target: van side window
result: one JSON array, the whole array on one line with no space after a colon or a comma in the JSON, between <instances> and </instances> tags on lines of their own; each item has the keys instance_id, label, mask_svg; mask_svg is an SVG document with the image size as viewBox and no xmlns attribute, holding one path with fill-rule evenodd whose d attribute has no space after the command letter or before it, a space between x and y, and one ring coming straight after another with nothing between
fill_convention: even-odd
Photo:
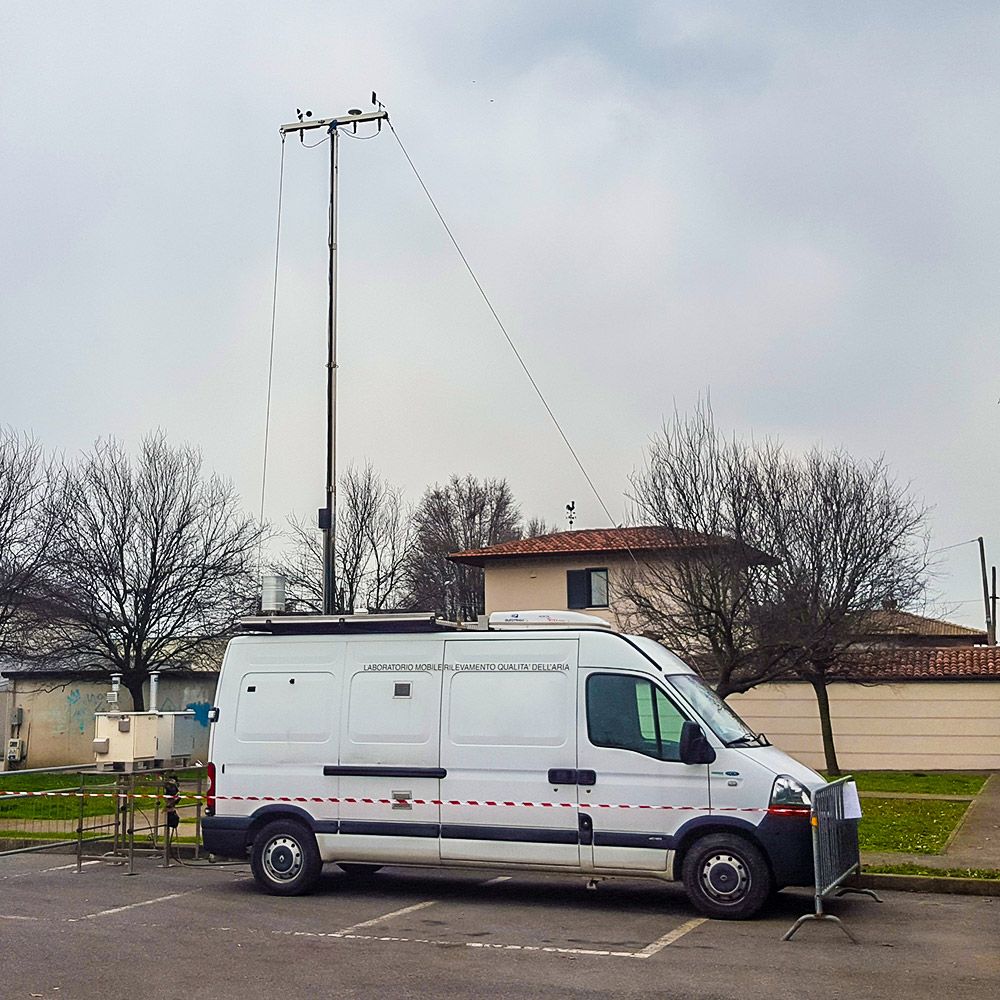
<instances>
[{"instance_id":1,"label":"van side window","mask_svg":"<svg viewBox=\"0 0 1000 1000\"><path fill-rule=\"evenodd\" d=\"M595 673L588 678L586 690L586 707L589 740L593 745L628 750L666 761L679 761L679 743L684 717L663 692L648 680L633 676Z\"/></svg>"}]
</instances>

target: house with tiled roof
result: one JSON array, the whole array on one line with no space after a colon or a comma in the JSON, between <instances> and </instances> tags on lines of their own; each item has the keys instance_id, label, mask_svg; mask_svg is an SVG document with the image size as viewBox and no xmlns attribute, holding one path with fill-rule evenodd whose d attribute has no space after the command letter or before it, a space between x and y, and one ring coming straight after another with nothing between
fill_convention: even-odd
<instances>
[{"instance_id":1,"label":"house with tiled roof","mask_svg":"<svg viewBox=\"0 0 1000 1000\"><path fill-rule=\"evenodd\" d=\"M1000 647L987 646L984 631L895 609L887 609L866 615L865 640L843 659L828 690L840 764L847 769L1000 769ZM635 560L669 562L708 549L732 549L734 556L750 563L768 563L772 558L759 550L738 549L732 539L669 528L631 527L560 532L452 554L452 561L484 568L486 612L523 609L580 609L619 625L615 607L618 584ZM809 684L794 681L764 684L728 700L756 731L765 733L772 742L813 767L824 766L820 726L815 695Z\"/></svg>"},{"instance_id":2,"label":"house with tiled roof","mask_svg":"<svg viewBox=\"0 0 1000 1000\"><path fill-rule=\"evenodd\" d=\"M727 550L748 563L765 563L772 559L766 553L736 543L733 539L676 528L649 526L573 530L510 541L483 548L452 553L449 557L454 563L482 567L485 575L485 612L526 609L580 610L602 618L616 627L619 623L615 608L624 576L639 559L644 563L669 562L701 552Z\"/></svg>"}]
</instances>

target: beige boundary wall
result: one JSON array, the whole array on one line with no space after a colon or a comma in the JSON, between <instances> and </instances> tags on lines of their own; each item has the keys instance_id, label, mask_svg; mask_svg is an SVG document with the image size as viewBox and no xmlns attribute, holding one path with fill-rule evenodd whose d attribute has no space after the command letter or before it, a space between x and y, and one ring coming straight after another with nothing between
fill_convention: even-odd
<instances>
[{"instance_id":1,"label":"beige boundary wall","mask_svg":"<svg viewBox=\"0 0 1000 1000\"><path fill-rule=\"evenodd\" d=\"M1000 681L925 681L871 685L835 683L829 686L832 720L839 763L844 770L1000 770ZM762 732L777 746L815 769L824 765L818 712L814 692L807 683L764 684L742 695L732 695L727 701L755 731Z\"/></svg>"},{"instance_id":2,"label":"beige boundary wall","mask_svg":"<svg viewBox=\"0 0 1000 1000\"><path fill-rule=\"evenodd\" d=\"M36 768L93 762L94 712L108 709L106 695L110 685L105 679L71 680L19 677L11 680L14 690L0 694L0 708L8 706L3 721L4 744L11 736L18 736L27 742L27 758L17 767ZM160 675L158 706L163 711L180 711L192 707L200 724L196 727L195 758L207 760L209 726L207 712L213 703L217 679L216 674L167 677ZM9 726L11 714L18 706L23 709L23 722L18 732ZM122 708L127 709L130 704L129 693L123 688L120 695ZM0 759L0 770L6 765Z\"/></svg>"}]
</instances>

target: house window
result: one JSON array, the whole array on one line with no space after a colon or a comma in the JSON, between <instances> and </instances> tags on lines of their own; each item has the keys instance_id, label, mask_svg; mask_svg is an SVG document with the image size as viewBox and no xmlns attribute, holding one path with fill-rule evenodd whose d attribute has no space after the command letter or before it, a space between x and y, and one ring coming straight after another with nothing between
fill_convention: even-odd
<instances>
[{"instance_id":1,"label":"house window","mask_svg":"<svg viewBox=\"0 0 1000 1000\"><path fill-rule=\"evenodd\" d=\"M581 570L571 570L567 572L567 608L572 609L579 608L608 607L608 572L606 568L594 568Z\"/></svg>"}]
</instances>

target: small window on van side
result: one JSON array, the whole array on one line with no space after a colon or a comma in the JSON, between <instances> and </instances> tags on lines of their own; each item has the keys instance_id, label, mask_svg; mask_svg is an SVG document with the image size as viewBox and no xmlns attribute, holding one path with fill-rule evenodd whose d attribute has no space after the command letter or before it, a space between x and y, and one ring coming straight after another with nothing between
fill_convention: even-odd
<instances>
[{"instance_id":1,"label":"small window on van side","mask_svg":"<svg viewBox=\"0 0 1000 1000\"><path fill-rule=\"evenodd\" d=\"M593 674L588 679L586 689L586 708L589 741L596 746L628 750L665 761L679 761L679 743L684 717L663 692L650 681L639 677L611 674Z\"/></svg>"}]
</instances>

